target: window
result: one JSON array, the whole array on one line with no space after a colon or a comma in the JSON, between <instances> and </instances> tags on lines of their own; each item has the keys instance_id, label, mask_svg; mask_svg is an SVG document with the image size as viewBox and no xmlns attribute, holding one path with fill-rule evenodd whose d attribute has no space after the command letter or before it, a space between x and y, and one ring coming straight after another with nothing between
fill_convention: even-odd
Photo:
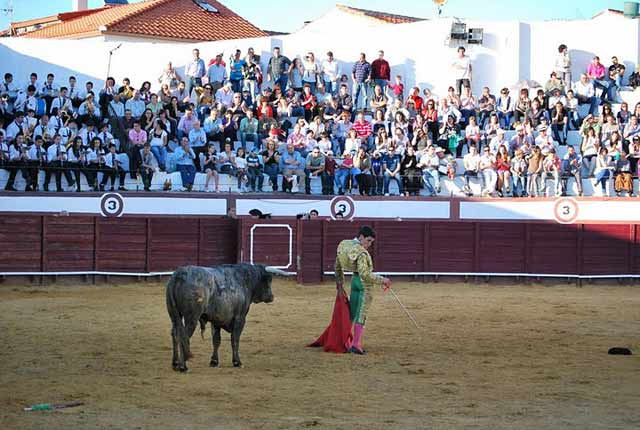
<instances>
[{"instance_id":1,"label":"window","mask_svg":"<svg viewBox=\"0 0 640 430\"><path fill-rule=\"evenodd\" d=\"M220 11L213 6L204 0L194 0L195 3L203 9L208 12L218 13Z\"/></svg>"}]
</instances>

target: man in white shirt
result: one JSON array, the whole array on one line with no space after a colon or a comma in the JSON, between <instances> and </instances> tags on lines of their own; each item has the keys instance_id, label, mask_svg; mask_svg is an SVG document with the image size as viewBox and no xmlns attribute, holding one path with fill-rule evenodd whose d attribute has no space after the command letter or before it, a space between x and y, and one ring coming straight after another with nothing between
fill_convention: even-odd
<instances>
[{"instance_id":1,"label":"man in white shirt","mask_svg":"<svg viewBox=\"0 0 640 430\"><path fill-rule=\"evenodd\" d=\"M460 95L462 94L462 86L471 87L472 72L472 68L471 61L469 57L465 55L466 49L461 46L458 49L458 56L452 64L452 67L456 81L457 94Z\"/></svg>"},{"instance_id":2,"label":"man in white shirt","mask_svg":"<svg viewBox=\"0 0 640 430\"><path fill-rule=\"evenodd\" d=\"M70 76L68 80L68 91L67 95L71 102L73 107L76 108L80 105L81 101L79 96L81 89L77 85L77 81L75 76Z\"/></svg>"},{"instance_id":3,"label":"man in white shirt","mask_svg":"<svg viewBox=\"0 0 640 430\"><path fill-rule=\"evenodd\" d=\"M55 107L60 113L64 110L68 112L73 112L71 101L67 96L68 92L68 87L61 87L58 96L53 99L51 103L51 108L49 111L50 115Z\"/></svg>"},{"instance_id":4,"label":"man in white shirt","mask_svg":"<svg viewBox=\"0 0 640 430\"><path fill-rule=\"evenodd\" d=\"M309 84L311 88L311 92L314 93L316 92L317 78L317 74L319 73L320 69L318 65L315 60L314 52L310 52L303 58L303 75L302 80L303 84Z\"/></svg>"},{"instance_id":5,"label":"man in white shirt","mask_svg":"<svg viewBox=\"0 0 640 430\"><path fill-rule=\"evenodd\" d=\"M103 178L100 184L100 191L104 191L105 185L110 178L111 184L111 191L114 191L115 187L115 180L117 175L119 178L119 191L127 191L124 185L125 184L126 170L123 168L122 163L117 157L115 145L111 144L109 147L109 152L105 156L105 165Z\"/></svg>"},{"instance_id":6,"label":"man in white shirt","mask_svg":"<svg viewBox=\"0 0 640 430\"><path fill-rule=\"evenodd\" d=\"M542 149L546 148L550 149L554 147L554 142L552 136L548 132L548 127L544 126L540 128L539 133L535 140L535 145L540 147Z\"/></svg>"},{"instance_id":7,"label":"man in white shirt","mask_svg":"<svg viewBox=\"0 0 640 430\"><path fill-rule=\"evenodd\" d=\"M54 82L54 75L51 73L47 74L47 78L45 83L42 87L40 91L40 97L46 101L46 112L50 112L51 104L54 98L58 95L58 91L59 91L57 86Z\"/></svg>"},{"instance_id":8,"label":"man in white shirt","mask_svg":"<svg viewBox=\"0 0 640 430\"><path fill-rule=\"evenodd\" d=\"M433 145L429 145L420 156L418 167L422 169L423 175L423 180L427 190L433 198L437 195L440 189L440 184L438 168L440 161L435 148Z\"/></svg>"},{"instance_id":9,"label":"man in white shirt","mask_svg":"<svg viewBox=\"0 0 640 430\"><path fill-rule=\"evenodd\" d=\"M38 183L40 169L46 167L47 157L47 152L43 146L43 141L42 137L37 137L34 144L27 150L27 155L28 177L24 179L28 182L25 191L38 191L39 188Z\"/></svg>"},{"instance_id":10,"label":"man in white shirt","mask_svg":"<svg viewBox=\"0 0 640 430\"><path fill-rule=\"evenodd\" d=\"M32 137L34 138L48 136L49 134L49 125L48 127L49 120L49 116L47 115L43 115L40 119L38 124L34 129ZM45 137L45 141L47 140Z\"/></svg>"},{"instance_id":11,"label":"man in white shirt","mask_svg":"<svg viewBox=\"0 0 640 430\"><path fill-rule=\"evenodd\" d=\"M135 90L132 98L128 100L125 104L125 109L131 110L132 114L135 119L139 119L143 114L146 108L145 102L140 98L139 91Z\"/></svg>"},{"instance_id":12,"label":"man in white shirt","mask_svg":"<svg viewBox=\"0 0 640 430\"><path fill-rule=\"evenodd\" d=\"M85 127L84 127L79 131L78 136L81 137L83 144L84 147L88 147L93 138L97 137L97 132L95 131L95 127L93 123L94 122L88 122Z\"/></svg>"},{"instance_id":13,"label":"man in white shirt","mask_svg":"<svg viewBox=\"0 0 640 430\"><path fill-rule=\"evenodd\" d=\"M553 90L552 95L549 97L548 104L547 110L552 111L555 109L555 105L559 102L560 103L564 106L566 107L567 102L566 98L562 93L560 89L557 88Z\"/></svg>"},{"instance_id":14,"label":"man in white shirt","mask_svg":"<svg viewBox=\"0 0 640 430\"><path fill-rule=\"evenodd\" d=\"M325 88L330 93L334 96L338 93L338 80L341 76L341 72L337 61L335 60L331 51L327 52L327 53L327 58L323 61L321 66L321 70L323 77Z\"/></svg>"},{"instance_id":15,"label":"man in white shirt","mask_svg":"<svg viewBox=\"0 0 640 430\"><path fill-rule=\"evenodd\" d=\"M13 111L14 104L17 98L19 92L18 88L13 81L13 75L10 73L5 73L3 82L0 87L0 94L9 96L8 97L9 111Z\"/></svg>"},{"instance_id":16,"label":"man in white shirt","mask_svg":"<svg viewBox=\"0 0 640 430\"><path fill-rule=\"evenodd\" d=\"M217 106L219 110L223 110L223 107L226 108L230 107L232 105L234 92L233 91L231 82L227 80L222 87L217 90L215 94L215 101Z\"/></svg>"},{"instance_id":17,"label":"man in white shirt","mask_svg":"<svg viewBox=\"0 0 640 430\"><path fill-rule=\"evenodd\" d=\"M37 73L31 73L29 78L25 85L21 88L25 91L32 84L35 88L35 93L36 97L41 95L37 92L40 88L40 84L38 82L38 77Z\"/></svg>"},{"instance_id":18,"label":"man in white shirt","mask_svg":"<svg viewBox=\"0 0 640 430\"><path fill-rule=\"evenodd\" d=\"M469 196L473 195L469 184L470 178L477 178L478 176L480 162L480 158L478 154L476 145L472 143L469 147L469 153L466 154L463 159L463 164L465 169L464 176L465 183L464 190L465 194Z\"/></svg>"},{"instance_id":19,"label":"man in white shirt","mask_svg":"<svg viewBox=\"0 0 640 430\"><path fill-rule=\"evenodd\" d=\"M60 135L55 135L53 141L47 151L47 161L45 170L44 191L49 191L49 185L52 174L55 174L56 186L56 192L63 192L61 178L63 173L70 187L74 187L75 183L72 177L71 172L66 163L66 149L62 143Z\"/></svg>"},{"instance_id":20,"label":"man in white shirt","mask_svg":"<svg viewBox=\"0 0 640 430\"><path fill-rule=\"evenodd\" d=\"M84 101L90 93L93 93L93 82L89 81L87 82L86 82L84 90L78 90L77 97L79 101L78 105Z\"/></svg>"},{"instance_id":21,"label":"man in white shirt","mask_svg":"<svg viewBox=\"0 0 640 430\"><path fill-rule=\"evenodd\" d=\"M36 111L38 107L38 100L36 96L36 87L32 85L29 85L26 90L26 92L22 91L18 93L17 99L14 105L16 111L20 111L25 112L30 109Z\"/></svg>"},{"instance_id":22,"label":"man in white shirt","mask_svg":"<svg viewBox=\"0 0 640 430\"><path fill-rule=\"evenodd\" d=\"M7 126L6 133L6 137L7 141L13 140L16 136L20 135L24 135L26 131L26 124L24 120L24 114L22 111L18 111L15 116L15 119Z\"/></svg>"},{"instance_id":23,"label":"man in white shirt","mask_svg":"<svg viewBox=\"0 0 640 430\"><path fill-rule=\"evenodd\" d=\"M483 188L482 193L484 196L488 195L492 195L495 191L497 179L497 174L495 170L495 158L488 146L485 146L483 150L483 154L480 158L479 165Z\"/></svg>"},{"instance_id":24,"label":"man in white shirt","mask_svg":"<svg viewBox=\"0 0 640 430\"><path fill-rule=\"evenodd\" d=\"M584 72L580 77L580 80L574 83L573 88L575 97L578 101L578 104L581 105L586 104L590 106L589 111L590 114L597 116L598 112L599 101L595 95L595 90L592 82L589 81L587 76Z\"/></svg>"}]
</instances>

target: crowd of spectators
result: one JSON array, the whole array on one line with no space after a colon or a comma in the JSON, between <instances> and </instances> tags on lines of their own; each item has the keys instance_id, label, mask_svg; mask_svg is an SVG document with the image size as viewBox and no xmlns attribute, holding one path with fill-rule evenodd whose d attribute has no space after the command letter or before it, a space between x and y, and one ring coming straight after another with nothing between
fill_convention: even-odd
<instances>
[{"instance_id":1,"label":"crowd of spectators","mask_svg":"<svg viewBox=\"0 0 640 430\"><path fill-rule=\"evenodd\" d=\"M391 67L381 50L371 63L363 52L349 70L343 70L330 51L321 61L310 51L301 58L287 58L277 46L270 57L262 59L250 49L244 56L240 50L225 61L220 54L206 64L197 48L182 77L170 62L157 80L160 89L156 93L150 80L135 86L125 77L119 86L114 78L108 77L103 88L94 88L92 82L79 83L72 75L63 84L49 73L42 82L35 72L23 86L8 72L0 88L0 168L10 173L4 190L13 191L18 170L26 180L26 191L49 190L51 177L55 177L57 191L62 191L62 175L79 192L82 174L92 190L115 189L116 178L124 191L126 174L136 181L139 174L147 191L156 172L179 170L185 190L191 191L197 171L206 175L205 191L219 191L219 173L235 176L240 191L261 192L267 182L273 191L290 192L303 184L306 194L311 193L311 178L320 177L323 194L390 195L390 182L396 182L400 195L437 195L445 178L453 179L462 162L465 194L472 195L470 181L480 181L483 195L523 197L545 196L548 179L555 180L555 195L567 195L569 179L576 180L578 193L582 195L582 179L590 179L605 191L607 182L612 179L616 193L633 194L633 177L637 174L640 157L640 104L631 109L618 98L627 71L615 56L608 68L596 57L573 83L571 58L566 45L560 45L551 76L542 88L501 88L497 94L485 86L477 96L471 90L474 68L463 46L451 62L451 85L446 94L436 95L427 88L405 88L402 76L391 76ZM569 130L578 130L581 144L568 146ZM626 81L634 86L640 82L637 70ZM39 171L45 171L44 184L38 184ZM557 154L560 146L568 145L562 157ZM611 105L620 103L620 110L615 115ZM278 174L283 176L279 190Z\"/></svg>"}]
</instances>

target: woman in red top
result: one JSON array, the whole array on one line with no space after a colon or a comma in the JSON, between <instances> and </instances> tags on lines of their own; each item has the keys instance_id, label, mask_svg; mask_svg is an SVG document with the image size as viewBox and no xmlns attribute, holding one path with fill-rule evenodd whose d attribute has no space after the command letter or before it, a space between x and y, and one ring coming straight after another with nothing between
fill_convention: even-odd
<instances>
[{"instance_id":1,"label":"woman in red top","mask_svg":"<svg viewBox=\"0 0 640 430\"><path fill-rule=\"evenodd\" d=\"M498 195L503 198L503 187L507 188L506 189L506 194L511 193L510 188L511 178L510 167L511 161L509 156L508 151L505 145L500 145L500 146L496 155L496 161L495 168L498 176L497 185Z\"/></svg>"},{"instance_id":2,"label":"woman in red top","mask_svg":"<svg viewBox=\"0 0 640 430\"><path fill-rule=\"evenodd\" d=\"M435 103L433 99L427 100L426 107L422 111L422 115L427 125L428 132L433 136L431 138L434 143L438 140L439 135L438 112L435 106Z\"/></svg>"},{"instance_id":3,"label":"woman in red top","mask_svg":"<svg viewBox=\"0 0 640 430\"><path fill-rule=\"evenodd\" d=\"M269 104L267 99L266 98L262 98L260 107L259 108L257 114L258 120L261 120L265 118L273 118L273 109Z\"/></svg>"}]
</instances>

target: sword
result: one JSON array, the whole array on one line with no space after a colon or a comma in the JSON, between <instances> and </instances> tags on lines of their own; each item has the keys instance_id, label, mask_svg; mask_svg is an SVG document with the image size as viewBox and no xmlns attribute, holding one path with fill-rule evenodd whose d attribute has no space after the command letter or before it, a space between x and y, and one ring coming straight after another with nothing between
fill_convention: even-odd
<instances>
[{"instance_id":1,"label":"sword","mask_svg":"<svg viewBox=\"0 0 640 430\"><path fill-rule=\"evenodd\" d=\"M388 289L402 309L413 323L418 330L422 330L413 316L403 304L395 292L390 286Z\"/></svg>"}]
</instances>

